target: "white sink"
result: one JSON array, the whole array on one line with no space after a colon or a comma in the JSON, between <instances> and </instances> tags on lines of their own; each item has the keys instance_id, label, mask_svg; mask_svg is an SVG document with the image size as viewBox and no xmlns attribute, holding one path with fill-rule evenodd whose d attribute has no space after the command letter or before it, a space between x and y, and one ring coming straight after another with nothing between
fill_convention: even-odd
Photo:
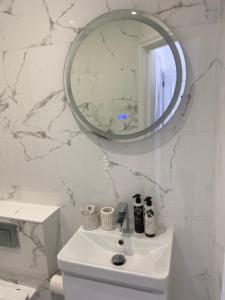
<instances>
[{"instance_id":1,"label":"white sink","mask_svg":"<svg viewBox=\"0 0 225 300\"><path fill-rule=\"evenodd\" d=\"M59 266L63 272L77 277L119 285L125 286L148 291L165 291L167 288L170 268L173 236L173 230L169 229L160 233L155 238L149 238L139 234L133 234L129 236L122 235L118 230L107 232L100 229L92 231L86 231L81 228L79 229L61 251L58 256L58 260ZM121 266L116 266L112 264L112 257L116 254L123 254L126 259L126 263ZM125 244L121 246L117 242L122 238Z\"/></svg>"}]
</instances>

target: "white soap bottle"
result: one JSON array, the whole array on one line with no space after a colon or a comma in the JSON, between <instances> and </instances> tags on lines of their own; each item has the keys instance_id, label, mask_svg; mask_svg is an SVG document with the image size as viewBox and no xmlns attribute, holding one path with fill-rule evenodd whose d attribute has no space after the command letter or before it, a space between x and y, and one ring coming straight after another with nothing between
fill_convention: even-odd
<instances>
[{"instance_id":1,"label":"white soap bottle","mask_svg":"<svg viewBox=\"0 0 225 300\"><path fill-rule=\"evenodd\" d=\"M155 209L152 203L152 197L148 196L144 201L145 201L144 210L144 223L145 235L148 237L154 237L156 233L156 216Z\"/></svg>"}]
</instances>

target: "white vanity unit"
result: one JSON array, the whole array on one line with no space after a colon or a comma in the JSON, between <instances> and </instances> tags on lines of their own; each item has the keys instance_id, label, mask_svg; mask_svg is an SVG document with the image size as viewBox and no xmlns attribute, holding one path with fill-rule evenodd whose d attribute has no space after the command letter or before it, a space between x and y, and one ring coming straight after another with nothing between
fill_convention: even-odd
<instances>
[{"instance_id":1,"label":"white vanity unit","mask_svg":"<svg viewBox=\"0 0 225 300\"><path fill-rule=\"evenodd\" d=\"M173 237L173 230L168 229L160 233L154 238L148 238L141 234L124 235L117 229L110 232L106 232L99 228L93 231L86 231L80 228L74 235L61 251L58 256L58 262L63 274L65 297L66 300L74 300L72 299L86 300L90 298L98 300L138 300L167 300L172 247ZM123 265L117 266L112 263L112 257L116 254L120 254L124 256L126 261Z\"/></svg>"}]
</instances>

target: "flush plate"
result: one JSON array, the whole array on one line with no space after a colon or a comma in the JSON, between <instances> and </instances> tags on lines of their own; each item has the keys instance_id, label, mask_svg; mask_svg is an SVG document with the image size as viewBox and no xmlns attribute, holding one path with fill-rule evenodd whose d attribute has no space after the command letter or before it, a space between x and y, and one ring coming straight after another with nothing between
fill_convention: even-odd
<instances>
[{"instance_id":1,"label":"flush plate","mask_svg":"<svg viewBox=\"0 0 225 300\"><path fill-rule=\"evenodd\" d=\"M17 248L19 247L19 243L17 231L17 226L16 224L6 223L0 223L0 246L12 248Z\"/></svg>"}]
</instances>

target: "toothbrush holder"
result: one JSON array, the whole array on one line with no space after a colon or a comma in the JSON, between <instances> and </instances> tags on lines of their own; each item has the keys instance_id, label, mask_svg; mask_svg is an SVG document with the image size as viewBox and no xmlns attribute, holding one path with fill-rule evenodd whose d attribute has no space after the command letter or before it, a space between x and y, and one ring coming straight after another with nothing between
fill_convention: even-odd
<instances>
[{"instance_id":1,"label":"toothbrush holder","mask_svg":"<svg viewBox=\"0 0 225 300\"><path fill-rule=\"evenodd\" d=\"M83 229L89 231L94 230L99 227L99 219L98 214L99 213L95 212L92 214L87 214L81 213L81 222Z\"/></svg>"},{"instance_id":2,"label":"toothbrush holder","mask_svg":"<svg viewBox=\"0 0 225 300\"><path fill-rule=\"evenodd\" d=\"M112 231L114 228L114 223L115 209L112 207L105 207L101 209L101 228L106 231Z\"/></svg>"}]
</instances>

